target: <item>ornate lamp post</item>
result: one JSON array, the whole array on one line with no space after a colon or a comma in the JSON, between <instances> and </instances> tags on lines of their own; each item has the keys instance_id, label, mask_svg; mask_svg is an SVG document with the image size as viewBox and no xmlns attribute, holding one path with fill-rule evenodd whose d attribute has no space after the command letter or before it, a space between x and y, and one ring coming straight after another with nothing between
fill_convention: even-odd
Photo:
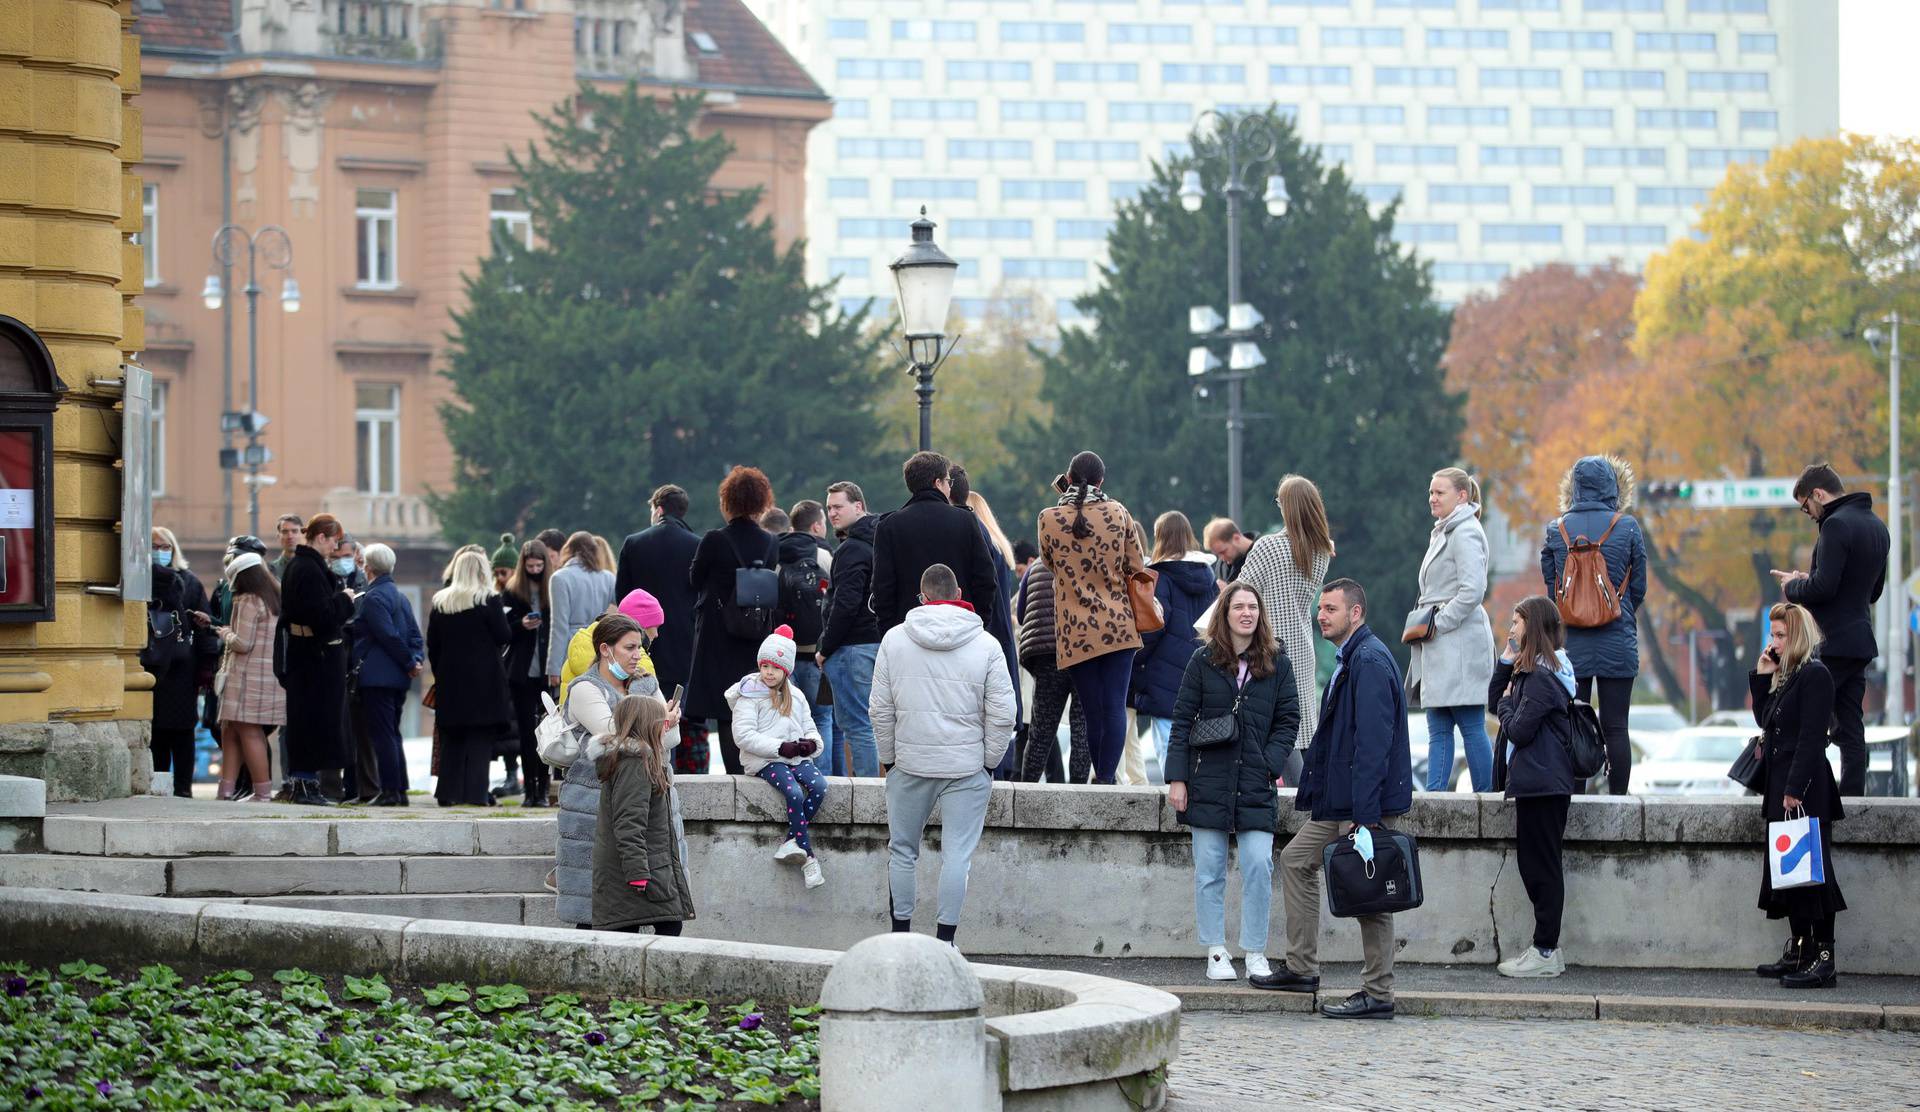
<instances>
[{"instance_id":1,"label":"ornate lamp post","mask_svg":"<svg viewBox=\"0 0 1920 1112\"><path fill-rule=\"evenodd\" d=\"M928 220L924 206L919 219L912 223L912 240L906 252L889 265L895 279L899 306L912 372L916 377L919 412L919 449L925 451L931 450L931 413L934 374L947 352L944 329L959 264L933 243L934 222Z\"/></svg>"},{"instance_id":2,"label":"ornate lamp post","mask_svg":"<svg viewBox=\"0 0 1920 1112\"><path fill-rule=\"evenodd\" d=\"M1188 374L1195 377L1218 373L1221 361L1204 343L1210 340L1231 342L1226 374L1220 376L1228 386L1228 517L1243 523L1244 382L1266 359L1254 339L1264 318L1250 303L1242 302L1239 243L1240 204L1253 191L1244 179L1256 167L1275 158L1278 140L1266 117L1253 115L1229 117L1208 109L1196 123L1196 136L1211 116L1219 150L1208 156L1196 142L1196 158L1224 162L1228 249L1228 310L1225 322L1212 306L1196 306L1189 310L1189 331L1204 341L1189 352ZM1185 171L1178 195L1185 210L1193 214L1201 209L1206 197L1198 169ZM1271 216L1284 216L1289 202L1283 178L1278 173L1268 175L1263 199Z\"/></svg>"},{"instance_id":3,"label":"ornate lamp post","mask_svg":"<svg viewBox=\"0 0 1920 1112\"><path fill-rule=\"evenodd\" d=\"M247 279L242 291L247 299L248 337L248 383L247 410L222 412L222 432L243 432L249 440L241 453L223 449L221 463L224 470L244 466L247 474L250 533L259 536L259 488L274 480L259 473L272 456L258 439L269 420L257 410L257 307L260 290L256 270L262 256L269 269L291 271L292 251L289 234L279 225L268 225L251 232L236 224L225 224L213 234L212 249L217 271L209 274L203 292L203 302L209 310L220 310L225 296L218 271L230 269L239 263L239 247L244 243ZM284 312L293 313L301 308L298 283L289 273L284 279L280 299Z\"/></svg>"}]
</instances>

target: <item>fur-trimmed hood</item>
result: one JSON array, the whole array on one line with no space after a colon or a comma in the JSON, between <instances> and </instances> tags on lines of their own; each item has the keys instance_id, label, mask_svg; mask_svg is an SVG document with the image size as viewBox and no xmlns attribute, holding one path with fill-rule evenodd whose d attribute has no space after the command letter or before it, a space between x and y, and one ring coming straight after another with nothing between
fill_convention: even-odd
<instances>
[{"instance_id":1,"label":"fur-trimmed hood","mask_svg":"<svg viewBox=\"0 0 1920 1112\"><path fill-rule=\"evenodd\" d=\"M1560 512L1565 513L1578 506L1604 506L1610 510L1631 511L1635 499L1636 481L1632 465L1625 460L1611 454L1582 457L1563 477L1559 486L1558 499Z\"/></svg>"}]
</instances>

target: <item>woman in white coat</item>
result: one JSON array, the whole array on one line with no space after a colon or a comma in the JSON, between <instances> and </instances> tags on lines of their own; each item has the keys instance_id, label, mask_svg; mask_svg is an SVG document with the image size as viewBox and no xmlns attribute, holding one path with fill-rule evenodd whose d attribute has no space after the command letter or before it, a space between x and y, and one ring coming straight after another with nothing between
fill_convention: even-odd
<instances>
[{"instance_id":1,"label":"woman in white coat","mask_svg":"<svg viewBox=\"0 0 1920 1112\"><path fill-rule=\"evenodd\" d=\"M1419 602L1408 623L1408 637L1421 622L1431 623L1431 637L1412 642L1407 682L1409 699L1423 707L1429 732L1427 791L1448 791L1453 775L1454 731L1459 730L1474 792L1492 790L1492 752L1485 725L1485 694L1493 673L1496 653L1491 623L1482 604L1488 585L1489 545L1480 520L1480 492L1478 482L1460 468L1446 468L1432 475L1427 501L1435 523L1419 575Z\"/></svg>"}]
</instances>

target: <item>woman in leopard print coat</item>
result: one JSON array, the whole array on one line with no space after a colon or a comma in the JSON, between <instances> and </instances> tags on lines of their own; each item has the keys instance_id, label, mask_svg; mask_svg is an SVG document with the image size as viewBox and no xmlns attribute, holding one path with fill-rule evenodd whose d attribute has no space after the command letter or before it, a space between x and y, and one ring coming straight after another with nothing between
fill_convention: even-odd
<instances>
[{"instance_id":1,"label":"woman in leopard print coat","mask_svg":"<svg viewBox=\"0 0 1920 1112\"><path fill-rule=\"evenodd\" d=\"M1146 562L1130 513L1101 489L1106 473L1100 456L1087 450L1075 456L1067 472L1054 483L1062 495L1059 505L1041 512L1038 523L1040 558L1055 577L1056 654L1059 668L1069 673L1076 701L1085 711L1096 784L1112 784L1125 747L1126 701L1134 654L1141 646L1126 588L1130 575L1145 570Z\"/></svg>"}]
</instances>

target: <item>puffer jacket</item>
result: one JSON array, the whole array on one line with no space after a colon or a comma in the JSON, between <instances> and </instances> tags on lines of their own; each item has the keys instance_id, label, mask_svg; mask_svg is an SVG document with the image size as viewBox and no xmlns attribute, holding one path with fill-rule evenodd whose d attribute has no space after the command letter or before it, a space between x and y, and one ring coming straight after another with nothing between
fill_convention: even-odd
<instances>
[{"instance_id":1,"label":"puffer jacket","mask_svg":"<svg viewBox=\"0 0 1920 1112\"><path fill-rule=\"evenodd\" d=\"M568 767L560 785L556 853L556 916L562 923L589 924L593 922L593 852L602 787L594 766L604 748L590 739L583 756ZM566 715L595 738L612 731L611 708L621 695L596 671L588 670L568 688ZM671 795L671 817L682 860L686 857L684 827L677 790ZM628 694L660 695L658 682L652 675L641 675L630 682ZM583 698L577 706L571 697L589 684L599 698ZM679 743L678 728L668 732L665 741L670 753Z\"/></svg>"},{"instance_id":2,"label":"puffer jacket","mask_svg":"<svg viewBox=\"0 0 1920 1112\"><path fill-rule=\"evenodd\" d=\"M801 756L787 757L780 754L779 747L786 742L808 739L815 744L814 756L821 752L822 743L807 700L794 684L789 683L790 712L783 716L774 704L771 693L755 673L744 678L725 691L725 698L732 711L734 739L740 751L743 770L747 775L755 776L771 763L797 764L809 758Z\"/></svg>"},{"instance_id":3,"label":"puffer jacket","mask_svg":"<svg viewBox=\"0 0 1920 1112\"><path fill-rule=\"evenodd\" d=\"M1601 548L1610 582L1617 587L1625 580L1620 617L1603 628L1568 628L1566 650L1579 677L1631 678L1640 672L1635 616L1646 595L1648 568L1643 538L1636 519L1624 513ZM1549 597L1553 597L1567 558L1567 546L1561 536L1560 523L1564 523L1567 537L1576 541L1583 535L1597 543L1616 510L1630 510L1634 499L1634 479L1631 467L1624 461L1607 455L1581 458L1561 481L1561 517L1548 522L1539 561Z\"/></svg>"},{"instance_id":4,"label":"puffer jacket","mask_svg":"<svg viewBox=\"0 0 1920 1112\"><path fill-rule=\"evenodd\" d=\"M880 763L917 776L938 779L958 779L998 765L1009 746L1016 723L1016 704L1002 649L967 603L924 604L909 611L904 623L885 634L874 666L870 713Z\"/></svg>"},{"instance_id":5,"label":"puffer jacket","mask_svg":"<svg viewBox=\"0 0 1920 1112\"><path fill-rule=\"evenodd\" d=\"M1019 660L1024 666L1040 659L1050 664L1055 656L1056 638L1056 620L1054 606L1054 575L1044 564L1036 560L1030 563L1029 568L1018 589L1016 615L1018 621L1017 648Z\"/></svg>"},{"instance_id":6,"label":"puffer jacket","mask_svg":"<svg viewBox=\"0 0 1920 1112\"><path fill-rule=\"evenodd\" d=\"M1494 784L1509 799L1574 794L1577 790L1570 750L1570 707L1572 694L1561 679L1541 666L1517 676L1511 662L1498 662L1489 687L1488 710L1500 720ZM1512 745L1511 758L1505 750Z\"/></svg>"},{"instance_id":7,"label":"puffer jacket","mask_svg":"<svg viewBox=\"0 0 1920 1112\"><path fill-rule=\"evenodd\" d=\"M674 829L671 793L660 793L653 785L641 757L622 758L604 785L596 825L593 865L592 926L598 930L613 930L649 924L686 921L696 918L682 845ZM646 879L645 889L633 888L628 881Z\"/></svg>"},{"instance_id":8,"label":"puffer jacket","mask_svg":"<svg viewBox=\"0 0 1920 1112\"><path fill-rule=\"evenodd\" d=\"M1194 623L1218 599L1218 586L1210 564L1189 557L1163 561L1149 565L1158 575L1154 593L1164 612L1164 628L1142 635L1142 648L1135 656L1127 703L1143 715L1172 719L1184 675L1201 638ZM1293 739L1287 738L1289 749Z\"/></svg>"},{"instance_id":9,"label":"puffer jacket","mask_svg":"<svg viewBox=\"0 0 1920 1112\"><path fill-rule=\"evenodd\" d=\"M1275 672L1263 678L1249 678L1244 688L1238 686L1238 665L1223 670L1213 663L1204 644L1189 655L1174 710L1165 773L1167 783L1184 782L1188 790L1188 809L1177 814L1178 821L1196 828L1229 831L1274 831L1278 816L1275 782L1284 769L1299 723L1298 690L1289 660L1283 651L1275 655ZM1235 741L1203 749L1189 745L1194 721L1232 714L1239 700L1239 727Z\"/></svg>"}]
</instances>

